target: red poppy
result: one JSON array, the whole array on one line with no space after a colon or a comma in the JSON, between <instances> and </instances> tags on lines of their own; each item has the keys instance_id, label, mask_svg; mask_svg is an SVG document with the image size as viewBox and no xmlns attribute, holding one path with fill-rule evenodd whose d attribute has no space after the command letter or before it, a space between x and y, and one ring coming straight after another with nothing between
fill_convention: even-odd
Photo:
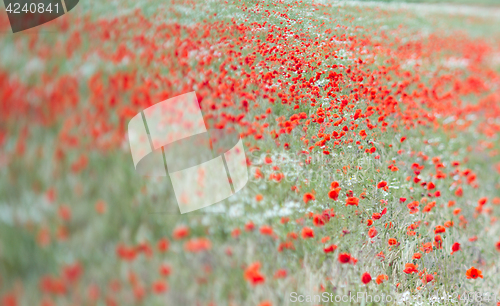
<instances>
[{"instance_id":1,"label":"red poppy","mask_svg":"<svg viewBox=\"0 0 500 306\"><path fill-rule=\"evenodd\" d=\"M381 274L377 276L376 281L377 284L380 284L387 280L388 280L388 276L384 274Z\"/></svg>"},{"instance_id":2,"label":"red poppy","mask_svg":"<svg viewBox=\"0 0 500 306\"><path fill-rule=\"evenodd\" d=\"M65 221L69 221L71 218L71 209L69 206L65 205L61 205L58 212L61 219Z\"/></svg>"},{"instance_id":3,"label":"red poppy","mask_svg":"<svg viewBox=\"0 0 500 306\"><path fill-rule=\"evenodd\" d=\"M157 247L160 252L164 252L168 251L169 247L169 243L168 239L164 238L163 238L158 241Z\"/></svg>"},{"instance_id":4,"label":"red poppy","mask_svg":"<svg viewBox=\"0 0 500 306\"><path fill-rule=\"evenodd\" d=\"M285 278L287 275L287 270L285 269L280 269L275 272L274 277L276 279L281 278Z\"/></svg>"},{"instance_id":5,"label":"red poppy","mask_svg":"<svg viewBox=\"0 0 500 306\"><path fill-rule=\"evenodd\" d=\"M365 272L362 276L361 281L362 279L362 281L365 285L369 283L370 281L371 283L372 278L370 274L367 272Z\"/></svg>"},{"instance_id":6,"label":"red poppy","mask_svg":"<svg viewBox=\"0 0 500 306\"><path fill-rule=\"evenodd\" d=\"M154 292L158 294L165 292L168 290L168 286L166 282L163 280L159 280L153 283L153 292Z\"/></svg>"},{"instance_id":7,"label":"red poppy","mask_svg":"<svg viewBox=\"0 0 500 306\"><path fill-rule=\"evenodd\" d=\"M245 225L245 231L250 231L254 230L255 226L253 222L252 221L248 221Z\"/></svg>"},{"instance_id":8,"label":"red poppy","mask_svg":"<svg viewBox=\"0 0 500 306\"><path fill-rule=\"evenodd\" d=\"M392 246L392 245L396 245L397 244L397 240L394 238L389 238L388 240L388 244Z\"/></svg>"},{"instance_id":9,"label":"red poppy","mask_svg":"<svg viewBox=\"0 0 500 306\"><path fill-rule=\"evenodd\" d=\"M330 253L335 251L337 248L338 247L334 244L333 244L329 246L325 248L324 247L324 252L326 253Z\"/></svg>"},{"instance_id":10,"label":"red poppy","mask_svg":"<svg viewBox=\"0 0 500 306\"><path fill-rule=\"evenodd\" d=\"M436 235L434 239L435 240L434 242L434 246L435 244L436 248L441 249L442 247L442 245L443 241L441 236L440 235Z\"/></svg>"},{"instance_id":11,"label":"red poppy","mask_svg":"<svg viewBox=\"0 0 500 306\"><path fill-rule=\"evenodd\" d=\"M170 266L166 264L162 264L159 269L160 274L163 276L169 276L171 273L171 268Z\"/></svg>"},{"instance_id":12,"label":"red poppy","mask_svg":"<svg viewBox=\"0 0 500 306\"><path fill-rule=\"evenodd\" d=\"M208 250L212 249L211 248L211 242L208 238L204 237L200 237L198 238L193 238L187 241L184 245L184 249L189 252L196 253Z\"/></svg>"},{"instance_id":13,"label":"red poppy","mask_svg":"<svg viewBox=\"0 0 500 306\"><path fill-rule=\"evenodd\" d=\"M421 246L421 251L425 251L423 252L428 253L432 252L433 248L432 243L430 242L426 242L428 243L423 243L422 248Z\"/></svg>"},{"instance_id":14,"label":"red poppy","mask_svg":"<svg viewBox=\"0 0 500 306\"><path fill-rule=\"evenodd\" d=\"M273 228L271 226L263 225L260 229L260 233L263 235L272 235L273 233Z\"/></svg>"},{"instance_id":15,"label":"red poppy","mask_svg":"<svg viewBox=\"0 0 500 306\"><path fill-rule=\"evenodd\" d=\"M314 233L313 229L312 229L308 227L304 227L302 230L302 237L303 239L312 238L314 237Z\"/></svg>"},{"instance_id":16,"label":"red poppy","mask_svg":"<svg viewBox=\"0 0 500 306\"><path fill-rule=\"evenodd\" d=\"M446 228L440 225L436 226L434 233L436 234L443 233L446 231Z\"/></svg>"},{"instance_id":17,"label":"red poppy","mask_svg":"<svg viewBox=\"0 0 500 306\"><path fill-rule=\"evenodd\" d=\"M176 228L175 228L173 232L173 235L174 239L178 240L188 236L190 232L189 228L186 226L180 226Z\"/></svg>"},{"instance_id":18,"label":"red poppy","mask_svg":"<svg viewBox=\"0 0 500 306\"><path fill-rule=\"evenodd\" d=\"M316 214L313 217L313 224L318 227L322 227L325 223L325 221L326 217L324 215Z\"/></svg>"},{"instance_id":19,"label":"red poppy","mask_svg":"<svg viewBox=\"0 0 500 306\"><path fill-rule=\"evenodd\" d=\"M107 205L105 201L101 200L100 200L96 202L95 207L96 212L100 213L98 214L103 214L105 213L107 209Z\"/></svg>"},{"instance_id":20,"label":"red poppy","mask_svg":"<svg viewBox=\"0 0 500 306\"><path fill-rule=\"evenodd\" d=\"M339 262L345 264L350 262L351 258L350 254L346 253L341 253L338 258Z\"/></svg>"},{"instance_id":21,"label":"red poppy","mask_svg":"<svg viewBox=\"0 0 500 306\"><path fill-rule=\"evenodd\" d=\"M434 280L434 279L433 275L429 274L427 274L422 280L423 283L426 284Z\"/></svg>"},{"instance_id":22,"label":"red poppy","mask_svg":"<svg viewBox=\"0 0 500 306\"><path fill-rule=\"evenodd\" d=\"M404 273L409 274L416 273L418 272L417 267L419 266L417 266L412 263L406 263L405 265L405 269L403 271Z\"/></svg>"},{"instance_id":23,"label":"red poppy","mask_svg":"<svg viewBox=\"0 0 500 306\"><path fill-rule=\"evenodd\" d=\"M372 227L368 232L368 236L371 238L375 237L377 234L378 233L375 227Z\"/></svg>"},{"instance_id":24,"label":"red poppy","mask_svg":"<svg viewBox=\"0 0 500 306\"><path fill-rule=\"evenodd\" d=\"M358 259L352 256L351 255L349 263L353 265L357 265L356 264L358 261Z\"/></svg>"},{"instance_id":25,"label":"red poppy","mask_svg":"<svg viewBox=\"0 0 500 306\"><path fill-rule=\"evenodd\" d=\"M466 275L467 279L477 279L478 277L483 278L482 271L478 269L474 268L476 267L471 267L470 269L466 271Z\"/></svg>"},{"instance_id":26,"label":"red poppy","mask_svg":"<svg viewBox=\"0 0 500 306\"><path fill-rule=\"evenodd\" d=\"M377 188L383 188L387 186L387 182L386 181L382 181L378 183Z\"/></svg>"},{"instance_id":27,"label":"red poppy","mask_svg":"<svg viewBox=\"0 0 500 306\"><path fill-rule=\"evenodd\" d=\"M238 236L241 234L241 230L239 228L235 228L231 233L231 236L234 238L240 237Z\"/></svg>"},{"instance_id":28,"label":"red poppy","mask_svg":"<svg viewBox=\"0 0 500 306\"><path fill-rule=\"evenodd\" d=\"M455 242L452 246L452 250L451 254L452 254L460 250L460 244L457 242Z\"/></svg>"},{"instance_id":29,"label":"red poppy","mask_svg":"<svg viewBox=\"0 0 500 306\"><path fill-rule=\"evenodd\" d=\"M478 201L478 204L482 206L486 204L488 199L489 198L484 197L482 199L481 197Z\"/></svg>"},{"instance_id":30,"label":"red poppy","mask_svg":"<svg viewBox=\"0 0 500 306\"><path fill-rule=\"evenodd\" d=\"M331 190L330 190L328 194L329 198L333 200L338 200L338 197L340 192L340 188L336 188Z\"/></svg>"},{"instance_id":31,"label":"red poppy","mask_svg":"<svg viewBox=\"0 0 500 306\"><path fill-rule=\"evenodd\" d=\"M303 199L304 203L308 204L306 203L310 202L308 201L315 200L315 196L311 193L306 193L305 195L304 193Z\"/></svg>"},{"instance_id":32,"label":"red poppy","mask_svg":"<svg viewBox=\"0 0 500 306\"><path fill-rule=\"evenodd\" d=\"M255 285L263 283L265 281L265 277L260 272L260 264L259 262L255 262L247 267L244 273L244 275L245 279L253 285L255 286Z\"/></svg>"},{"instance_id":33,"label":"red poppy","mask_svg":"<svg viewBox=\"0 0 500 306\"><path fill-rule=\"evenodd\" d=\"M355 197L348 197L346 201L346 206L350 205L355 206L353 205L358 206L359 202L359 199Z\"/></svg>"}]
</instances>

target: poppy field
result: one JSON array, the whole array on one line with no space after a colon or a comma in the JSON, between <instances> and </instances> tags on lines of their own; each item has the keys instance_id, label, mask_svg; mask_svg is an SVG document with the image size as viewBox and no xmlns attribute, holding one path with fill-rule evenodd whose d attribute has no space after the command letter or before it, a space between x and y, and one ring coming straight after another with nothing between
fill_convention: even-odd
<instances>
[{"instance_id":1,"label":"poppy field","mask_svg":"<svg viewBox=\"0 0 500 306\"><path fill-rule=\"evenodd\" d=\"M0 306L31 305L253 305L258 306L307 305L500 305L500 18L416 12L412 10L323 1L239 0L218 1L170 0L139 3L127 0L79 4L71 14L13 36L6 15L0 17ZM245 147L249 180L242 190L221 203L181 215L168 177L143 177L134 170L127 134L127 123L140 111L169 98L195 91L207 126L238 131Z\"/></svg>"}]
</instances>

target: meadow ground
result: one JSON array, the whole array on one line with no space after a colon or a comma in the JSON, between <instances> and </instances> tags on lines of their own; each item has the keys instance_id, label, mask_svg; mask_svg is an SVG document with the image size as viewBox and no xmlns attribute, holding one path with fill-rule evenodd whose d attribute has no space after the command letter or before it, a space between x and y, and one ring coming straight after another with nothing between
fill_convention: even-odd
<instances>
[{"instance_id":1,"label":"meadow ground","mask_svg":"<svg viewBox=\"0 0 500 306\"><path fill-rule=\"evenodd\" d=\"M451 14L447 11L400 8L388 4L375 5L296 1L138 1L81 2L72 13L40 27L12 36L6 17L0 14L0 273L0 305L282 305L477 304L492 305L500 301L500 161L498 135L500 128L500 18L486 14ZM179 215L170 180L140 177L134 169L127 138L127 122L140 111L169 97L196 90L206 120L211 126L235 128L243 138L248 159L250 181L244 189L223 202L192 213Z\"/></svg>"}]
</instances>

